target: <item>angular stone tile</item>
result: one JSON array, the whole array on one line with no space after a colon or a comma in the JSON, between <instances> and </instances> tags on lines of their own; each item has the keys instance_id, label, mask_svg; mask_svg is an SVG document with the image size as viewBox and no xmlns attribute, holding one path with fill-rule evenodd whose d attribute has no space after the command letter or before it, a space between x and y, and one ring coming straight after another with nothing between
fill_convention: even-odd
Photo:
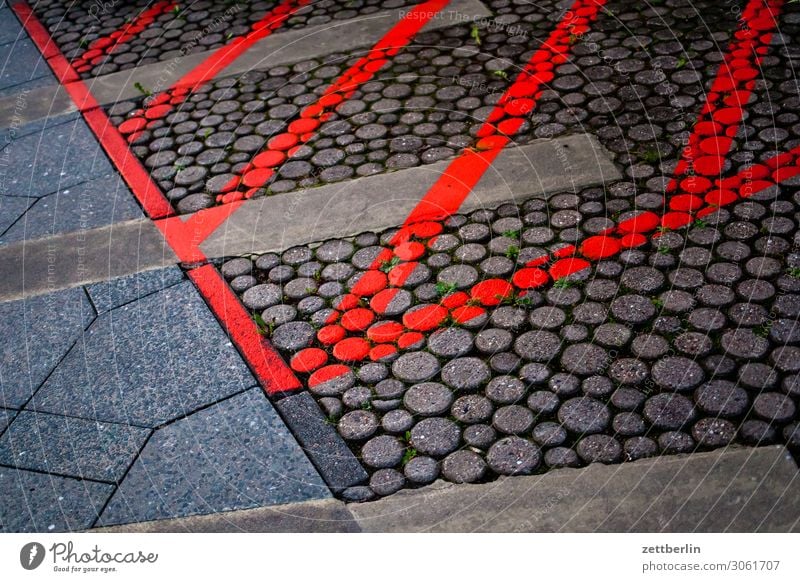
<instances>
[{"instance_id":1,"label":"angular stone tile","mask_svg":"<svg viewBox=\"0 0 800 582\"><path fill-rule=\"evenodd\" d=\"M41 197L111 173L112 167L87 125L79 119L55 126L48 126L40 131L22 135L4 147L0 154L7 162L8 169L6 181L8 195Z\"/></svg>"},{"instance_id":2,"label":"angular stone tile","mask_svg":"<svg viewBox=\"0 0 800 582\"><path fill-rule=\"evenodd\" d=\"M44 533L85 529L91 526L115 487L110 484L85 481L4 467L0 467L0 532L40 532Z\"/></svg>"},{"instance_id":3,"label":"angular stone tile","mask_svg":"<svg viewBox=\"0 0 800 582\"><path fill-rule=\"evenodd\" d=\"M87 290L98 313L103 313L127 303L178 283L184 279L181 269L175 265L161 269L146 271L129 276L87 286Z\"/></svg>"},{"instance_id":4,"label":"angular stone tile","mask_svg":"<svg viewBox=\"0 0 800 582\"><path fill-rule=\"evenodd\" d=\"M0 436L3 432L8 426L17 414L17 411L1 408L0 409Z\"/></svg>"},{"instance_id":5,"label":"angular stone tile","mask_svg":"<svg viewBox=\"0 0 800 582\"><path fill-rule=\"evenodd\" d=\"M330 492L261 390L256 387L156 431L127 475L104 512L99 523L107 525L225 511L330 497Z\"/></svg>"},{"instance_id":6,"label":"angular stone tile","mask_svg":"<svg viewBox=\"0 0 800 582\"><path fill-rule=\"evenodd\" d=\"M32 198L15 197L7 196L2 196L3 180L1 175L5 172L0 169L0 235L10 228L31 206L36 200Z\"/></svg>"},{"instance_id":7,"label":"angular stone tile","mask_svg":"<svg viewBox=\"0 0 800 582\"><path fill-rule=\"evenodd\" d=\"M87 331L83 341L76 345L45 383L32 406L38 410L105 421L153 427L181 416L252 386L255 382L250 372L191 283L187 281L101 315Z\"/></svg>"},{"instance_id":8,"label":"angular stone tile","mask_svg":"<svg viewBox=\"0 0 800 582\"><path fill-rule=\"evenodd\" d=\"M0 89L7 89L13 87L20 89L27 82L43 78L49 78L51 83L56 83L55 79L34 43L28 37L17 41L8 43L0 46L0 63L7 63L13 66L3 66L0 72Z\"/></svg>"},{"instance_id":9,"label":"angular stone tile","mask_svg":"<svg viewBox=\"0 0 800 582\"><path fill-rule=\"evenodd\" d=\"M151 430L119 424L98 422L36 412L21 411L0 439L0 464L94 480L114 482L120 480L139 452Z\"/></svg>"},{"instance_id":10,"label":"angular stone tile","mask_svg":"<svg viewBox=\"0 0 800 582\"><path fill-rule=\"evenodd\" d=\"M11 43L15 42L20 37L24 38L26 36L24 32L22 32L22 27L10 8L5 7L0 3L0 45Z\"/></svg>"},{"instance_id":11,"label":"angular stone tile","mask_svg":"<svg viewBox=\"0 0 800 582\"><path fill-rule=\"evenodd\" d=\"M0 128L0 144L4 145L13 143L14 141L26 136L41 132L46 129L51 129L77 119L81 114L77 111L36 120L18 127L11 125L7 127ZM26 101L19 101L20 108L28 105ZM7 193L12 194L4 189L3 194ZM21 100L25 96L20 96Z\"/></svg>"},{"instance_id":12,"label":"angular stone tile","mask_svg":"<svg viewBox=\"0 0 800 582\"><path fill-rule=\"evenodd\" d=\"M0 405L13 408L22 407L51 372L55 366L64 356L94 318L95 314L83 289L75 288L26 299L0 304L0 394Z\"/></svg>"},{"instance_id":13,"label":"angular stone tile","mask_svg":"<svg viewBox=\"0 0 800 582\"><path fill-rule=\"evenodd\" d=\"M116 174L112 174L68 188L38 200L29 211L0 238L0 243L34 239L57 234L94 228L142 217L142 212L124 181Z\"/></svg>"}]
</instances>

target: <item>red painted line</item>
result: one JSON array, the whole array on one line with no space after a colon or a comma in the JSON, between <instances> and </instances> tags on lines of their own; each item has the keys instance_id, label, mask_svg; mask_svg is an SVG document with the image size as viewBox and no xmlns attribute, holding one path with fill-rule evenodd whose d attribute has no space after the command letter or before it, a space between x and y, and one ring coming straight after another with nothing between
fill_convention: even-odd
<instances>
[{"instance_id":1,"label":"red painted line","mask_svg":"<svg viewBox=\"0 0 800 582\"><path fill-rule=\"evenodd\" d=\"M241 206L242 202L235 202L230 204L204 209L193 214L185 221L180 215L161 220L156 220L155 224L162 233L181 262L188 263L199 263L208 259L198 246L218 228Z\"/></svg>"},{"instance_id":2,"label":"red painted line","mask_svg":"<svg viewBox=\"0 0 800 582\"><path fill-rule=\"evenodd\" d=\"M514 290L508 281L493 279L479 283L468 293L460 292L449 295L439 304L420 305L404 313L402 326L395 322L374 322L392 302L401 287L420 265L415 261L425 250L423 241L429 241L442 231L440 220L455 213L495 159L522 125L524 118L534 109L544 87L553 77L553 66L566 62L573 40L588 30L606 0L577 0L534 54L504 94L477 133L478 140L474 147L463 151L449 166L406 219L385 250L377 256L370 267L340 301L327 323L318 333L319 343L331 346L333 355L342 363L327 365L310 372L309 385L323 384L350 372L349 364L368 358L377 361L389 359L402 349L420 344L424 339L423 333L437 328L449 318L462 323L486 314L485 307L497 305ZM309 364L325 364L316 352L300 351L291 361L297 371L309 372ZM367 298L371 310L361 306ZM364 335L377 345L365 342ZM347 338L348 332L360 334Z\"/></svg>"},{"instance_id":3,"label":"red painted line","mask_svg":"<svg viewBox=\"0 0 800 582\"><path fill-rule=\"evenodd\" d=\"M682 156L666 189L664 213L644 212L582 242L579 248L570 245L559 250L558 255L538 260L528 267L538 267L555 260L548 273L554 279L568 276L590 266L587 260L598 260L612 256L623 250L640 246L647 242L646 234L657 238L659 231L684 227L721 207L737 202L794 175L799 148L777 156L763 164L756 164L729 178L723 178L724 165L744 116L746 106L752 95L763 57L767 52L784 0L750 0L742 13L742 18L713 81Z\"/></svg>"},{"instance_id":4,"label":"red painted line","mask_svg":"<svg viewBox=\"0 0 800 582\"><path fill-rule=\"evenodd\" d=\"M249 49L257 42L265 38L281 27L292 14L305 5L309 4L312 0L284 0L251 26L250 32L246 35L235 37L225 45L217 49L193 69L172 85L169 89L148 98L144 107L120 126L121 131L128 136L128 141L133 142L139 136L139 131L149 123L164 117L189 96L214 78Z\"/></svg>"},{"instance_id":5,"label":"red painted line","mask_svg":"<svg viewBox=\"0 0 800 582\"><path fill-rule=\"evenodd\" d=\"M213 265L208 264L188 271L188 275L204 298L231 339L247 360L257 379L270 396L303 388L300 381L259 331L252 318L224 279Z\"/></svg>"},{"instance_id":6,"label":"red painted line","mask_svg":"<svg viewBox=\"0 0 800 582\"><path fill-rule=\"evenodd\" d=\"M508 88L477 133L479 139L474 149L464 150L447 168L405 220L406 228L400 229L391 242L391 246L396 247L408 241L410 234L409 227L418 222L440 220L455 213L499 154L519 129L523 120L534 108L545 84L552 80L554 66L566 61L574 38L586 32L606 0L577 0L566 13ZM408 269L400 273L393 285L399 288L414 270ZM370 269L379 269L386 257L378 257ZM352 292L358 296L362 290L357 283Z\"/></svg>"},{"instance_id":7,"label":"red painted line","mask_svg":"<svg viewBox=\"0 0 800 582\"><path fill-rule=\"evenodd\" d=\"M86 84L82 81L52 40L48 32L35 16L26 2L16 2L12 6L26 30L43 55L51 55L45 59L63 84L65 79L75 79L63 86L79 110L111 160L149 217L153 219L166 217L175 214L173 208L145 169L131 151L125 141L92 95Z\"/></svg>"},{"instance_id":8,"label":"red painted line","mask_svg":"<svg viewBox=\"0 0 800 582\"><path fill-rule=\"evenodd\" d=\"M294 121L288 125L287 131L272 137L254 157L246 168L224 185L216 201L224 204L252 197L278 171L280 166L290 160L297 148L314 137L318 128L339 104L351 96L360 86L368 81L390 61L387 57L393 56L410 43L413 37L432 19L449 4L450 0L429 0L410 9L372 48L369 52L334 81L317 101L303 108Z\"/></svg>"},{"instance_id":9,"label":"red painted line","mask_svg":"<svg viewBox=\"0 0 800 582\"><path fill-rule=\"evenodd\" d=\"M172 0L161 0L141 13L133 20L109 35L93 40L81 55L72 60L71 64L78 73L86 72L90 70L96 65L101 63L106 57L114 52L117 48L133 39L153 23L157 17L174 9L178 5Z\"/></svg>"}]
</instances>

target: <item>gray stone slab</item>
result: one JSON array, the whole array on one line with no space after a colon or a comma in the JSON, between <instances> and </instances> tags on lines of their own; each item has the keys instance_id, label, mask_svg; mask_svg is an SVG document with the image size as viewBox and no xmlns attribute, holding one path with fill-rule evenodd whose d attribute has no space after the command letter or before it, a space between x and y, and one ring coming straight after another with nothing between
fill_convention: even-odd
<instances>
[{"instance_id":1,"label":"gray stone slab","mask_svg":"<svg viewBox=\"0 0 800 582\"><path fill-rule=\"evenodd\" d=\"M12 42L0 45L0 91L14 87L22 89L27 82L34 81L41 78L47 78L50 83L56 83L56 80L35 44L28 37Z\"/></svg>"},{"instance_id":2,"label":"gray stone slab","mask_svg":"<svg viewBox=\"0 0 800 582\"><path fill-rule=\"evenodd\" d=\"M2 7L0 10L0 45L16 42L19 39L27 37L23 30L21 25L10 8Z\"/></svg>"},{"instance_id":3,"label":"gray stone slab","mask_svg":"<svg viewBox=\"0 0 800 582\"><path fill-rule=\"evenodd\" d=\"M0 467L0 532L31 532L48 533L86 529L93 524L104 505L113 492L114 486L110 484L87 481L4 467Z\"/></svg>"},{"instance_id":4,"label":"gray stone slab","mask_svg":"<svg viewBox=\"0 0 800 582\"><path fill-rule=\"evenodd\" d=\"M99 521L99 526L226 511L309 500L329 498L330 492L269 402L261 389L257 387L221 402L156 431L112 498Z\"/></svg>"},{"instance_id":5,"label":"gray stone slab","mask_svg":"<svg viewBox=\"0 0 800 582\"><path fill-rule=\"evenodd\" d=\"M402 9L386 10L353 19L281 32L261 40L223 72L224 76L238 75L254 68L268 68L291 64L335 53L347 52L363 47L372 47L409 8ZM105 105L142 96L134 84L139 83L153 91L166 89L207 58L212 53L204 52L188 55L163 62L150 64L91 79L87 83L99 103ZM50 115L74 111L74 105L64 91L57 86L35 90L28 96L29 106L24 113L26 120L35 120ZM428 22L423 30L428 31L452 26L492 15L480 0L454 0L437 17ZM0 99L0 127L14 108L8 99Z\"/></svg>"},{"instance_id":6,"label":"gray stone slab","mask_svg":"<svg viewBox=\"0 0 800 582\"><path fill-rule=\"evenodd\" d=\"M506 478L482 485L457 485L440 483L418 490L407 490L373 503L347 506L365 531L418 532L698 532L779 532L800 531L800 472L785 448L774 447L728 449L707 453L665 457L609 466L597 464L581 469L561 469L539 476Z\"/></svg>"},{"instance_id":7,"label":"gray stone slab","mask_svg":"<svg viewBox=\"0 0 800 582\"><path fill-rule=\"evenodd\" d=\"M93 229L0 246L0 302L98 282L175 264L177 259L156 226L147 218Z\"/></svg>"},{"instance_id":8,"label":"gray stone slab","mask_svg":"<svg viewBox=\"0 0 800 582\"><path fill-rule=\"evenodd\" d=\"M5 185L6 195L29 196L40 197L110 174L112 167L88 126L80 118L52 127L46 127L40 131L23 135L10 143L5 144L0 153L7 166Z\"/></svg>"},{"instance_id":9,"label":"gray stone slab","mask_svg":"<svg viewBox=\"0 0 800 582\"><path fill-rule=\"evenodd\" d=\"M151 431L147 429L118 424L100 422L22 410L0 439L0 464L44 472L100 481L118 482L134 460Z\"/></svg>"},{"instance_id":10,"label":"gray stone slab","mask_svg":"<svg viewBox=\"0 0 800 582\"><path fill-rule=\"evenodd\" d=\"M323 499L283 505L189 517L144 522L100 528L93 530L99 533L220 533L237 532L260 533L355 533L361 531L344 503L335 499Z\"/></svg>"},{"instance_id":11,"label":"gray stone slab","mask_svg":"<svg viewBox=\"0 0 800 582\"><path fill-rule=\"evenodd\" d=\"M151 294L162 289L172 286L184 280L184 274L178 266L171 266L165 268L146 271L132 275L88 286L87 290L97 312L102 313Z\"/></svg>"},{"instance_id":12,"label":"gray stone slab","mask_svg":"<svg viewBox=\"0 0 800 582\"><path fill-rule=\"evenodd\" d=\"M2 408L0 408L0 436L4 432L16 415L18 411Z\"/></svg>"},{"instance_id":13,"label":"gray stone slab","mask_svg":"<svg viewBox=\"0 0 800 582\"><path fill-rule=\"evenodd\" d=\"M0 397L0 407L20 408L26 403L92 321L95 314L83 289L77 288L12 302L0 303Z\"/></svg>"},{"instance_id":14,"label":"gray stone slab","mask_svg":"<svg viewBox=\"0 0 800 582\"><path fill-rule=\"evenodd\" d=\"M331 424L327 420L317 404L308 392L304 392L278 400L275 405L292 431L327 483L336 492L365 481L368 477L367 473Z\"/></svg>"},{"instance_id":15,"label":"gray stone slab","mask_svg":"<svg viewBox=\"0 0 800 582\"><path fill-rule=\"evenodd\" d=\"M37 410L103 421L154 427L244 390L256 383L252 375L191 282L185 281L99 316L48 379L37 394L31 407Z\"/></svg>"},{"instance_id":16,"label":"gray stone slab","mask_svg":"<svg viewBox=\"0 0 800 582\"><path fill-rule=\"evenodd\" d=\"M33 198L25 198L5 196L0 195L0 236L9 229L31 206L37 200Z\"/></svg>"},{"instance_id":17,"label":"gray stone slab","mask_svg":"<svg viewBox=\"0 0 800 582\"><path fill-rule=\"evenodd\" d=\"M23 137L62 125L75 120L79 115L78 111L54 115L32 121L27 121L25 115L30 103L30 97L34 92L30 93L20 94L12 102L14 107L7 123L0 124L0 144L6 146ZM5 187L0 190L0 194L10 194ZM7 173L4 167L2 176ZM5 156L1 158L5 162Z\"/></svg>"},{"instance_id":18,"label":"gray stone slab","mask_svg":"<svg viewBox=\"0 0 800 582\"><path fill-rule=\"evenodd\" d=\"M0 96L0 127L9 127L15 123L19 125L29 125L42 122L53 117L60 118L66 116L74 118L80 115L77 107L71 97L61 85L48 85L44 87L34 88L16 95Z\"/></svg>"},{"instance_id":19,"label":"gray stone slab","mask_svg":"<svg viewBox=\"0 0 800 582\"><path fill-rule=\"evenodd\" d=\"M444 161L425 166L353 180L246 202L227 222L200 246L208 257L232 256L252 252L278 251L296 245L384 229L402 224L406 217L448 167L449 162ZM461 208L465 212L483 207L493 207L505 202L520 202L527 198L568 191L575 192L584 187L618 179L622 176L594 136L583 134L551 139L541 139L524 146L505 149L476 186Z\"/></svg>"},{"instance_id":20,"label":"gray stone slab","mask_svg":"<svg viewBox=\"0 0 800 582\"><path fill-rule=\"evenodd\" d=\"M65 233L85 230L143 217L143 213L130 190L119 175L111 174L106 176L67 188L38 200L29 211L0 238L0 244L33 239Z\"/></svg>"}]
</instances>

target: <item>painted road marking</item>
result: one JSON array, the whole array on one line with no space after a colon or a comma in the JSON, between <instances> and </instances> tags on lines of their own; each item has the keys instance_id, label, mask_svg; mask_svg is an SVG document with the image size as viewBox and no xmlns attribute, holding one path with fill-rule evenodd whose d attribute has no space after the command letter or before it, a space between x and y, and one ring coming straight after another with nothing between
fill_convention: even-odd
<instances>
[{"instance_id":1,"label":"painted road marking","mask_svg":"<svg viewBox=\"0 0 800 582\"><path fill-rule=\"evenodd\" d=\"M144 108L124 121L118 128L130 144L135 142L145 128L168 115L178 105L182 103L191 95L222 72L257 42L267 37L277 30L299 9L309 4L312 0L284 0L252 25L249 34L236 37L215 51L166 90L146 99Z\"/></svg>"},{"instance_id":2,"label":"painted road marking","mask_svg":"<svg viewBox=\"0 0 800 582\"><path fill-rule=\"evenodd\" d=\"M401 51L422 28L448 5L451 0L429 0L408 10L403 17L371 50L331 84L317 101L305 107L288 126L287 131L274 135L238 176L234 176L222 189L223 194L218 197L218 202L228 203L252 197L283 165L289 161L300 146L316 136L318 127L331 116L335 108L353 95L360 86L369 81L389 62L389 58Z\"/></svg>"},{"instance_id":3,"label":"painted road marking","mask_svg":"<svg viewBox=\"0 0 800 582\"><path fill-rule=\"evenodd\" d=\"M718 71L694 131L665 197L670 210L661 216L648 211L624 221L606 233L586 239L579 247L567 245L526 265L509 280L489 278L474 285L469 291L450 294L438 304L422 305L405 312L402 323L388 322L378 330L370 326L398 294L403 283L414 273L427 244L443 230L440 221L458 210L469 192L519 126L516 113L524 114L534 108L539 84L530 82L526 75L537 75L541 70L526 69L503 97L480 133L477 147L460 155L409 216L388 245L338 305L316 337L321 344L329 346L339 363L314 362L314 347L295 354L291 363L295 370L310 373L309 386L330 382L343 374L351 373L349 365L355 361L391 359L401 349L422 343L425 334L438 328L449 320L462 323L486 316L486 309L517 295L589 268L592 262L646 243L645 233L687 226L697 216L751 195L799 173L798 148L746 169L742 174L724 180L721 176L725 159L744 114L744 105L749 101L762 57L767 51L783 0L750 0L742 15L741 24ZM576 21L566 18L531 60L531 64L564 59L563 34L576 35L587 29L586 21L578 21L579 30L570 26ZM602 3L577 1L568 14L591 19ZM358 311L360 325L344 325L345 318ZM348 332L358 331L363 335L350 338ZM370 309L359 306L368 300ZM694 188L688 196L681 191Z\"/></svg>"},{"instance_id":4,"label":"painted road marking","mask_svg":"<svg viewBox=\"0 0 800 582\"><path fill-rule=\"evenodd\" d=\"M151 25L157 17L175 9L177 5L174 0L158 0L153 6L142 12L131 21L125 23L122 27L108 35L93 40L82 54L74 58L70 63L77 73L89 72L95 65L99 64L108 56L115 52L118 48L133 39ZM62 83L67 82L61 79Z\"/></svg>"},{"instance_id":5,"label":"painted road marking","mask_svg":"<svg viewBox=\"0 0 800 582\"><path fill-rule=\"evenodd\" d=\"M298 144L311 138L322 121L340 103L374 75L387 61L386 57L397 53L402 47L406 46L425 24L431 20L449 4L450 0L429 0L411 10L387 32L369 52L367 57L361 59L332 83L319 100L303 109L293 122L289 124L288 131L272 137L268 142L267 147L254 156L250 170L244 173L243 182L249 189L250 196L259 188L256 179L263 186L277 166L286 162ZM241 179L235 176L222 190L229 192L221 197L228 197L225 204L199 211L186 220L177 216L155 223L175 250L182 262L193 263L208 260L199 245L227 220L242 204L248 194L237 190Z\"/></svg>"},{"instance_id":6,"label":"painted road marking","mask_svg":"<svg viewBox=\"0 0 800 582\"><path fill-rule=\"evenodd\" d=\"M190 276L209 306L228 333L265 390L270 395L302 388L300 382L265 338L260 334L257 326L213 266L206 265L194 270L200 272ZM173 214L173 209L152 179L132 153L120 132L116 130L85 84L79 80L64 86L86 121L152 221ZM235 202L212 213L192 216L185 229L182 222L172 221L172 234L167 235L168 227L159 225L166 239L180 258L202 256L197 245L222 223L239 205ZM63 79L65 74L77 75L25 1L21 0L11 5L29 34L58 77ZM431 0L424 5L436 6L437 10L430 8L426 18L430 21L450 0ZM412 41L410 35L405 43Z\"/></svg>"}]
</instances>

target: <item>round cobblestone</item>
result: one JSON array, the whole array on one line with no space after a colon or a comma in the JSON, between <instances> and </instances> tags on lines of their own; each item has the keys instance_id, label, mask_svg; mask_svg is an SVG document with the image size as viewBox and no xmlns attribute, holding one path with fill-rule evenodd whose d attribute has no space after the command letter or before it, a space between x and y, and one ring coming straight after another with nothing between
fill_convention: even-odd
<instances>
[{"instance_id":1,"label":"round cobblestone","mask_svg":"<svg viewBox=\"0 0 800 582\"><path fill-rule=\"evenodd\" d=\"M434 459L424 456L417 456L409 460L404 467L404 474L406 478L410 482L417 485L426 485L432 483L439 475L440 470L439 463Z\"/></svg>"},{"instance_id":2,"label":"round cobblestone","mask_svg":"<svg viewBox=\"0 0 800 582\"><path fill-rule=\"evenodd\" d=\"M424 416L435 416L440 415L449 410L453 400L453 395L450 389L441 384L433 382L425 382L411 387L407 390L403 399L403 404L408 410L414 414Z\"/></svg>"},{"instance_id":3,"label":"round cobblestone","mask_svg":"<svg viewBox=\"0 0 800 582\"><path fill-rule=\"evenodd\" d=\"M358 441L366 439L373 435L378 429L378 420L375 414L371 412L362 410L356 410L347 413L339 420L338 429L342 437L348 440Z\"/></svg>"},{"instance_id":4,"label":"round cobblestone","mask_svg":"<svg viewBox=\"0 0 800 582\"><path fill-rule=\"evenodd\" d=\"M415 383L423 382L430 379L440 372L440 366L438 360L431 354L424 352L411 352L400 356L392 365L392 371L394 376L399 379L406 382Z\"/></svg>"},{"instance_id":5,"label":"round cobblestone","mask_svg":"<svg viewBox=\"0 0 800 582\"><path fill-rule=\"evenodd\" d=\"M694 406L690 400L681 394L663 393L651 397L646 402L644 406L644 417L656 428L666 430L676 430L691 422L695 416Z\"/></svg>"},{"instance_id":6,"label":"round cobblestone","mask_svg":"<svg viewBox=\"0 0 800 582\"><path fill-rule=\"evenodd\" d=\"M470 357L468 358L459 358L449 361L442 369L441 376L443 381L449 386L456 390L473 390L478 388L488 381L491 376L490 370L483 361L478 358Z\"/></svg>"},{"instance_id":7,"label":"round cobblestone","mask_svg":"<svg viewBox=\"0 0 800 582\"><path fill-rule=\"evenodd\" d=\"M405 478L402 473L394 469L380 469L371 475L369 485L374 493L381 496L388 496L402 489L405 484Z\"/></svg>"},{"instance_id":8,"label":"round cobblestone","mask_svg":"<svg viewBox=\"0 0 800 582\"><path fill-rule=\"evenodd\" d=\"M364 463L369 467L378 469L395 467L400 464L404 453L404 447L396 437L386 435L382 435L373 438L366 442L361 449L361 457Z\"/></svg>"},{"instance_id":9,"label":"round cobblestone","mask_svg":"<svg viewBox=\"0 0 800 582\"><path fill-rule=\"evenodd\" d=\"M537 469L541 462L542 456L540 449L531 442L516 436L510 436L497 441L489 450L487 454L487 463L492 470L501 475L530 474Z\"/></svg>"},{"instance_id":10,"label":"round cobblestone","mask_svg":"<svg viewBox=\"0 0 800 582\"><path fill-rule=\"evenodd\" d=\"M486 473L487 468L486 463L479 455L472 451L466 450L461 450L450 454L443 460L441 472L444 478L455 483L473 483L482 479Z\"/></svg>"},{"instance_id":11,"label":"round cobblestone","mask_svg":"<svg viewBox=\"0 0 800 582\"><path fill-rule=\"evenodd\" d=\"M597 462L608 464L621 460L623 449L619 441L607 435L599 434L594 434L584 438L577 444L577 452L579 456L584 462L591 463Z\"/></svg>"},{"instance_id":12,"label":"round cobblestone","mask_svg":"<svg viewBox=\"0 0 800 582\"><path fill-rule=\"evenodd\" d=\"M501 408L496 411L492 419L492 425L499 431L506 434L520 434L527 433L532 427L534 420L534 416L530 409L517 405L510 405Z\"/></svg>"},{"instance_id":13,"label":"round cobblestone","mask_svg":"<svg viewBox=\"0 0 800 582\"><path fill-rule=\"evenodd\" d=\"M410 441L413 447L420 453L436 457L443 457L458 448L460 439L460 430L454 422L444 418L427 418L417 423L411 430Z\"/></svg>"},{"instance_id":14,"label":"round cobblestone","mask_svg":"<svg viewBox=\"0 0 800 582\"><path fill-rule=\"evenodd\" d=\"M601 432L607 428L611 419L611 413L603 403L590 397L578 397L565 401L558 410L558 419L566 429L576 434L589 434Z\"/></svg>"}]
</instances>

